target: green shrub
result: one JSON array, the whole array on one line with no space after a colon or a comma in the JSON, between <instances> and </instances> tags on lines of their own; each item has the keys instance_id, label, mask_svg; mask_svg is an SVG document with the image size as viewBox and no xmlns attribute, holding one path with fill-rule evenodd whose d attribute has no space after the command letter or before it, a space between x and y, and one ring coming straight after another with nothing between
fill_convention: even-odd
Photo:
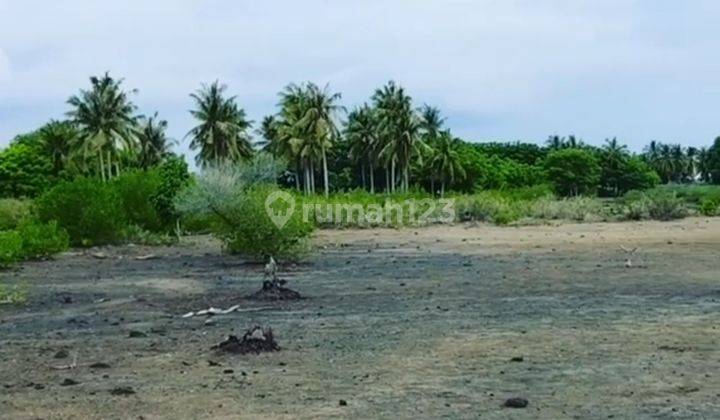
<instances>
[{"instance_id":1,"label":"green shrub","mask_svg":"<svg viewBox=\"0 0 720 420\"><path fill-rule=\"evenodd\" d=\"M586 222L603 220L605 217L601 201L595 198L587 197L574 197L560 200L546 198L537 200L532 203L530 213L530 217L546 220L569 220L581 222Z\"/></svg>"},{"instance_id":2,"label":"green shrub","mask_svg":"<svg viewBox=\"0 0 720 420\"><path fill-rule=\"evenodd\" d=\"M32 259L48 257L54 254L67 250L69 245L69 238L67 232L63 229L58 227L57 222L54 221L44 224L37 221L26 220L18 227L17 232L20 236L22 241L22 259Z\"/></svg>"},{"instance_id":3,"label":"green shrub","mask_svg":"<svg viewBox=\"0 0 720 420\"><path fill-rule=\"evenodd\" d=\"M188 171L188 165L181 156L167 159L157 170L159 178L159 183L151 199L152 203L161 223L165 230L169 230L174 228L178 219L180 218L180 214L176 211L174 202L178 194L191 183L191 177Z\"/></svg>"},{"instance_id":4,"label":"green shrub","mask_svg":"<svg viewBox=\"0 0 720 420\"><path fill-rule=\"evenodd\" d=\"M140 170L127 172L116 178L112 182L113 187L115 188L121 200L124 213L129 224L138 226L143 229L148 231L157 232L163 229L163 223L153 201L161 184L161 178L159 173L155 170L144 171Z\"/></svg>"},{"instance_id":5,"label":"green shrub","mask_svg":"<svg viewBox=\"0 0 720 420\"><path fill-rule=\"evenodd\" d=\"M181 193L176 200L178 210L183 214L208 219L213 235L221 239L230 252L242 254L263 261L269 256L288 259L297 258L307 247L307 240L313 229L313 225L302 221L302 212L297 202L295 211L285 225L280 228L273 223L267 213L265 203L268 194L280 190L274 185L254 185L255 179L246 177L246 173L240 167L228 165L208 169L198 177L195 183Z\"/></svg>"},{"instance_id":6,"label":"green shrub","mask_svg":"<svg viewBox=\"0 0 720 420\"><path fill-rule=\"evenodd\" d=\"M624 209L623 213L626 219L635 220L651 219L665 221L682 218L687 216L687 208L684 201L678 197L676 193L660 189L655 189L644 192L636 191L632 191L626 194L623 199L624 203Z\"/></svg>"},{"instance_id":7,"label":"green shrub","mask_svg":"<svg viewBox=\"0 0 720 420\"><path fill-rule=\"evenodd\" d=\"M6 268L13 263L22 260L22 237L15 231L0 231L0 267Z\"/></svg>"},{"instance_id":8,"label":"green shrub","mask_svg":"<svg viewBox=\"0 0 720 420\"><path fill-rule=\"evenodd\" d=\"M225 241L227 248L230 252L246 255L264 260L271 256L288 259L295 259L308 249L307 239L313 230L312 224L304 222L302 218L302 212L296 209L285 225L280 228L273 223L266 211L265 205L266 199L271 192L278 191L277 187L263 186L256 186L247 190L244 197L239 203L232 218L235 222L228 224L226 220L221 219L217 221L222 232L219 232Z\"/></svg>"},{"instance_id":9,"label":"green shrub","mask_svg":"<svg viewBox=\"0 0 720 420\"><path fill-rule=\"evenodd\" d=\"M705 198L701 204L700 209L700 213L706 216L714 216L718 215L718 211L720 208L720 202L713 199Z\"/></svg>"},{"instance_id":10,"label":"green shrub","mask_svg":"<svg viewBox=\"0 0 720 420\"><path fill-rule=\"evenodd\" d=\"M79 178L72 181L61 183L44 194L36 200L36 206L39 219L44 222L57 221L58 225L68 232L71 245L88 246L115 243L122 239L126 221L122 199L112 185L97 179L87 178Z\"/></svg>"},{"instance_id":11,"label":"green shrub","mask_svg":"<svg viewBox=\"0 0 720 420\"><path fill-rule=\"evenodd\" d=\"M8 230L16 228L22 220L29 216L30 212L30 202L28 201L13 199L0 199L0 230Z\"/></svg>"}]
</instances>

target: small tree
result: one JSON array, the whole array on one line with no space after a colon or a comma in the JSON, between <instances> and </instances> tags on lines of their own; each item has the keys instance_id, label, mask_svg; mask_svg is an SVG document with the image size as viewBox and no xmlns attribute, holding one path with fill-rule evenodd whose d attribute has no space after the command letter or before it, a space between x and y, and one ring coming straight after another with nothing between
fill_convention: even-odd
<instances>
[{"instance_id":1,"label":"small tree","mask_svg":"<svg viewBox=\"0 0 720 420\"><path fill-rule=\"evenodd\" d=\"M554 185L557 193L566 196L575 196L585 194L592 193L597 189L600 179L600 166L597 159L593 153L588 150L573 148L552 151L547 157L544 162L544 168L548 178Z\"/></svg>"}]
</instances>

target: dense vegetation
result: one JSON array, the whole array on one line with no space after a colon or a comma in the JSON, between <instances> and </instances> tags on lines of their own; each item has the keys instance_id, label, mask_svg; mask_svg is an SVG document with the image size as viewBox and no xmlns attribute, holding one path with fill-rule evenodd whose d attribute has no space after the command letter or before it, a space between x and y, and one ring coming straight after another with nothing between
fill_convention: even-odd
<instances>
[{"instance_id":1,"label":"dense vegetation","mask_svg":"<svg viewBox=\"0 0 720 420\"><path fill-rule=\"evenodd\" d=\"M325 200L384 206L388 197L434 199L448 195L455 197L460 220L486 220L501 224L538 219L606 220L655 218L666 219L684 216L688 207L706 215L718 215L720 192L710 184L720 184L720 137L708 148L698 149L653 141L638 155L612 137L599 147L589 145L574 136L551 136L542 144L515 142L470 143L453 135L439 109L428 105L417 107L405 89L392 81L374 91L365 104L347 111L341 104L341 94L312 83L290 84L280 92L277 112L262 119L255 129L236 99L220 82L204 85L191 96L196 124L185 137L202 172L192 176L184 159L171 151L174 141L166 136L167 123L154 112L150 118L139 114L133 99L137 91L124 88L123 81L106 74L90 78L90 87L69 98L66 121L51 121L31 133L17 136L0 154L0 265L26 258L42 258L72 245L85 246L131 241L165 244L184 229L211 231L224 240L228 250L261 257L271 254L297 254L313 227L291 218L281 235L264 214L263 198L280 188L291 189L300 201L321 191ZM616 197L612 203L600 200L605 197ZM315 214L317 226L324 224Z\"/></svg>"}]
</instances>

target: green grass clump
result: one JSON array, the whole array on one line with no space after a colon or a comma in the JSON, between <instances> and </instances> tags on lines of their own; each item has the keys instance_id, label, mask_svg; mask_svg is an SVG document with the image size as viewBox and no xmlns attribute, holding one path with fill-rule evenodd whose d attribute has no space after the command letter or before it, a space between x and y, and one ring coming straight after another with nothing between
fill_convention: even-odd
<instances>
[{"instance_id":1,"label":"green grass clump","mask_svg":"<svg viewBox=\"0 0 720 420\"><path fill-rule=\"evenodd\" d=\"M0 231L0 268L5 268L16 262L21 261L23 253L22 255L23 244L22 239L19 233L15 231Z\"/></svg>"},{"instance_id":2,"label":"green grass clump","mask_svg":"<svg viewBox=\"0 0 720 420\"><path fill-rule=\"evenodd\" d=\"M21 286L10 286L4 285L0 282L0 305L5 304L22 304L26 302L28 292L27 287Z\"/></svg>"}]
</instances>

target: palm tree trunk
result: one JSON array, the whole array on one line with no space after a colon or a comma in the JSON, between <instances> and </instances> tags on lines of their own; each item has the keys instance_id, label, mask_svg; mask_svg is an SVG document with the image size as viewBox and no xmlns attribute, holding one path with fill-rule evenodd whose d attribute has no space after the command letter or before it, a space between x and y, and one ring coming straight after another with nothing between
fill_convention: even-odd
<instances>
[{"instance_id":1,"label":"palm tree trunk","mask_svg":"<svg viewBox=\"0 0 720 420\"><path fill-rule=\"evenodd\" d=\"M366 190L367 188L366 178L365 169L365 165L361 163L361 177L363 190Z\"/></svg>"},{"instance_id":2,"label":"palm tree trunk","mask_svg":"<svg viewBox=\"0 0 720 420\"><path fill-rule=\"evenodd\" d=\"M391 193L394 193L395 191L396 177L395 165L395 161L396 160L392 159L391 164Z\"/></svg>"},{"instance_id":3,"label":"palm tree trunk","mask_svg":"<svg viewBox=\"0 0 720 420\"><path fill-rule=\"evenodd\" d=\"M295 165L295 173L294 175L296 188L299 192L300 190L300 177L301 167L300 162L296 160Z\"/></svg>"},{"instance_id":4,"label":"palm tree trunk","mask_svg":"<svg viewBox=\"0 0 720 420\"><path fill-rule=\"evenodd\" d=\"M113 176L112 175L112 158L111 153L109 150L107 153L107 164L108 176L108 180L111 180Z\"/></svg>"},{"instance_id":5,"label":"palm tree trunk","mask_svg":"<svg viewBox=\"0 0 720 420\"><path fill-rule=\"evenodd\" d=\"M372 160L369 164L370 187L370 191L373 195L375 193L374 180L374 170L372 162Z\"/></svg>"},{"instance_id":6,"label":"palm tree trunk","mask_svg":"<svg viewBox=\"0 0 720 420\"><path fill-rule=\"evenodd\" d=\"M441 189L440 196L443 197L444 197L445 185L445 180L443 179L441 183Z\"/></svg>"},{"instance_id":7,"label":"palm tree trunk","mask_svg":"<svg viewBox=\"0 0 720 420\"><path fill-rule=\"evenodd\" d=\"M100 172L102 181L104 182L106 181L105 164L104 166L103 152L101 151L99 152L99 156Z\"/></svg>"},{"instance_id":8,"label":"palm tree trunk","mask_svg":"<svg viewBox=\"0 0 720 420\"><path fill-rule=\"evenodd\" d=\"M311 159L310 164L310 183L311 193L315 195L315 175L314 164Z\"/></svg>"},{"instance_id":9,"label":"palm tree trunk","mask_svg":"<svg viewBox=\"0 0 720 420\"><path fill-rule=\"evenodd\" d=\"M385 174L386 186L385 184L386 189L386 193L390 193L391 191L390 171L388 166L386 166L385 169Z\"/></svg>"},{"instance_id":10,"label":"palm tree trunk","mask_svg":"<svg viewBox=\"0 0 720 420\"><path fill-rule=\"evenodd\" d=\"M328 173L327 160L325 148L323 147L322 151L323 165L323 176L325 197L329 197L329 177Z\"/></svg>"},{"instance_id":11,"label":"palm tree trunk","mask_svg":"<svg viewBox=\"0 0 720 420\"><path fill-rule=\"evenodd\" d=\"M308 161L303 161L304 177L303 176L304 186L304 191L306 195L310 195L310 185L309 166L307 162Z\"/></svg>"},{"instance_id":12,"label":"palm tree trunk","mask_svg":"<svg viewBox=\"0 0 720 420\"><path fill-rule=\"evenodd\" d=\"M410 164L406 163L404 168L403 175L403 188L404 192L408 192L409 190L409 165Z\"/></svg>"},{"instance_id":13,"label":"palm tree trunk","mask_svg":"<svg viewBox=\"0 0 720 420\"><path fill-rule=\"evenodd\" d=\"M431 192L432 196L435 196L435 180L433 176L432 175L430 179L431 183Z\"/></svg>"}]
</instances>

